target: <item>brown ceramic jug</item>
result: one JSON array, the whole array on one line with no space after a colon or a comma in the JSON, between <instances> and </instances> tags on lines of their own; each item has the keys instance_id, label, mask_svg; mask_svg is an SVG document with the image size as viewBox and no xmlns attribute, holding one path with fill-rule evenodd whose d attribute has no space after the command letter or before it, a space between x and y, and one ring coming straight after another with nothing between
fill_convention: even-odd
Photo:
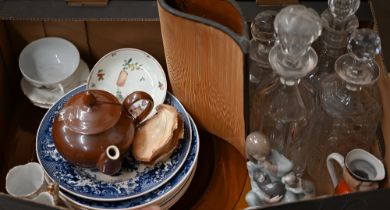
<instances>
[{"instance_id":1,"label":"brown ceramic jug","mask_svg":"<svg viewBox=\"0 0 390 210\"><path fill-rule=\"evenodd\" d=\"M56 148L63 158L75 165L83 167L97 167L101 172L111 175L117 173L120 169L124 154L128 151L132 143L136 125L144 119L152 109L153 105L153 100L149 94L140 91L134 92L125 98L122 105L115 96L108 92L101 90L88 90L77 94L70 98L54 119L53 126L53 137ZM148 102L146 107L138 116L134 117L130 114L131 107L134 103L141 100L145 100Z\"/></svg>"}]
</instances>

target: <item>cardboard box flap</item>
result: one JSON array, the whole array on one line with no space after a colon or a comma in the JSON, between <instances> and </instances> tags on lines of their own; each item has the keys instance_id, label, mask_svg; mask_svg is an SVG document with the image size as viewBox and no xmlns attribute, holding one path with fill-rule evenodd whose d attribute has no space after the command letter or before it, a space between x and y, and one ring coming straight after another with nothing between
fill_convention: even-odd
<instances>
[{"instance_id":1,"label":"cardboard box flap","mask_svg":"<svg viewBox=\"0 0 390 210\"><path fill-rule=\"evenodd\" d=\"M155 1L129 1L111 0L107 6L91 7L78 7L68 6L64 0L19 0L17 1L0 1L0 19L11 20L75 20L73 21L82 20L121 20L125 21L136 20L142 20L146 21L151 20L158 20L157 5Z\"/></svg>"},{"instance_id":2,"label":"cardboard box flap","mask_svg":"<svg viewBox=\"0 0 390 210\"><path fill-rule=\"evenodd\" d=\"M0 1L0 19L11 20L17 19L18 20L90 20L158 20L157 1L153 0L134 1L130 0L110 0L106 6L92 7L74 7L66 5L65 0L7 0L3 1ZM245 20L250 21L255 17L258 12L271 9L274 10L279 10L283 6L256 6L256 1L237 1L238 6L240 7L243 13ZM367 1L362 1L357 14L361 22L372 22L371 12ZM313 1L303 1L299 3L316 10L319 14L328 6L326 1L315 0ZM379 2L384 2L383 0Z\"/></svg>"}]
</instances>

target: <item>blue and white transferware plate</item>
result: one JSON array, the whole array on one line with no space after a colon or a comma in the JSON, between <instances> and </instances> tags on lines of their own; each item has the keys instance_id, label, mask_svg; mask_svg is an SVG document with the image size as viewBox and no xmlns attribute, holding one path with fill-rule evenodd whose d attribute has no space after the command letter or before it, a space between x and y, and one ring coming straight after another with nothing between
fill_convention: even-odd
<instances>
[{"instance_id":1,"label":"blue and white transferware plate","mask_svg":"<svg viewBox=\"0 0 390 210\"><path fill-rule=\"evenodd\" d=\"M61 190L60 195L69 201L75 204L79 207L83 207L89 209L128 209L137 209L154 203L160 198L168 194L172 191L177 189L177 187L182 186L190 177L195 168L197 161L199 150L200 143L197 128L192 119L190 117L193 133L190 152L184 164L177 174L165 184L155 190L143 195L139 197L121 201L114 201L110 202L87 200L89 199L84 199Z\"/></svg>"},{"instance_id":2,"label":"blue and white transferware plate","mask_svg":"<svg viewBox=\"0 0 390 210\"><path fill-rule=\"evenodd\" d=\"M180 140L178 146L169 158L165 161L152 166L147 166L136 161L129 152L124 161L120 172L113 176L106 175L100 172L96 169L88 169L75 166L67 162L57 151L54 144L52 134L52 124L55 117L69 98L77 93L85 90L86 86L82 85L69 92L52 106L44 116L38 129L36 143L36 151L38 159L49 177L60 185L60 188L79 197L100 201L114 201L123 200L140 196L156 189L171 179L179 170L184 163L191 147L192 131L190 121L184 108L174 96L168 93L166 98L165 103L170 104L176 108L184 122L184 139Z\"/></svg>"}]
</instances>

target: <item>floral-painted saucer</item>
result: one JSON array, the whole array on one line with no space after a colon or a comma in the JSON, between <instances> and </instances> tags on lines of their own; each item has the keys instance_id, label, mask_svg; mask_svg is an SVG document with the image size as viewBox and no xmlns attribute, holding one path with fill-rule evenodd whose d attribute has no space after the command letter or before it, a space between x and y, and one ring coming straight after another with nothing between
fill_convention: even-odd
<instances>
[{"instance_id":1,"label":"floral-painted saucer","mask_svg":"<svg viewBox=\"0 0 390 210\"><path fill-rule=\"evenodd\" d=\"M156 113L156 106L163 103L167 92L167 83L165 74L163 69L157 60L149 54L141 50L132 48L123 48L111 52L102 57L95 65L92 69L87 82L87 89L99 89L107 91L116 96L121 103L125 97L135 91L143 91L152 96L154 103L154 107L150 114L144 119L147 120Z\"/></svg>"},{"instance_id":2,"label":"floral-painted saucer","mask_svg":"<svg viewBox=\"0 0 390 210\"><path fill-rule=\"evenodd\" d=\"M32 85L23 77L21 80L21 88L24 94L34 105L45 109L49 109L57 100L64 95L58 90L52 90L45 88L39 88ZM79 66L73 75L66 80L70 80L66 86L64 86L64 93L65 93L77 87L86 82L90 72L87 64L82 60L80 60Z\"/></svg>"},{"instance_id":3,"label":"floral-painted saucer","mask_svg":"<svg viewBox=\"0 0 390 210\"><path fill-rule=\"evenodd\" d=\"M165 103L172 105L177 109L184 123L184 139L180 140L176 148L172 154L168 159L153 166L147 166L138 162L132 157L130 151L126 156L119 173L111 176L100 173L97 169L90 169L78 167L73 165L68 162L60 155L55 147L52 134L52 124L56 115L63 107L70 97L82 91L86 90L86 85L82 85L69 92L54 104L47 112L43 118L37 132L36 147L36 153L39 161L50 179L58 183L61 189L82 198L98 201L115 201L124 200L141 196L158 188L175 176L186 160L191 147L192 132L191 125L187 112L178 100L172 95L168 93Z\"/></svg>"},{"instance_id":4,"label":"floral-painted saucer","mask_svg":"<svg viewBox=\"0 0 390 210\"><path fill-rule=\"evenodd\" d=\"M192 140L191 145L191 150L184 164L176 175L170 180L166 183L160 187L148 193L138 197L121 201L104 202L102 201L95 201L84 199L61 190L60 195L62 197L74 205L79 208L83 208L97 210L119 209L124 210L129 210L138 209L150 205L160 205L161 207L173 205L184 193L187 189L191 181L196 168L198 157L200 145L200 141L198 131L196 126L192 118L190 117L191 124L193 132ZM168 195L173 195L173 197L169 197Z\"/></svg>"}]
</instances>

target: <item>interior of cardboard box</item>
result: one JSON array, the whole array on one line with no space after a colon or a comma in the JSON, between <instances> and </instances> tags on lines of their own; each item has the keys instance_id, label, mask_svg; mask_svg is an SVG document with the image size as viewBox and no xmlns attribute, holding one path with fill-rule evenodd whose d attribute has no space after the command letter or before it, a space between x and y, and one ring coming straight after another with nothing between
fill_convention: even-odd
<instances>
[{"instance_id":1,"label":"interior of cardboard box","mask_svg":"<svg viewBox=\"0 0 390 210\"><path fill-rule=\"evenodd\" d=\"M47 110L34 106L23 94L20 87L21 74L18 68L18 57L20 52L29 42L42 37L52 36L65 38L74 43L80 52L81 58L86 61L91 69L98 59L107 53L118 48L136 48L146 51L156 58L165 69L165 60L159 22L155 21L36 21L9 20L0 22L0 41L1 51L0 56L0 113L0 142L2 146L0 154L0 177L4 177L0 181L0 192L5 193L5 176L9 169L16 165L24 164L30 161L37 161L35 153L35 135L41 119ZM204 198L205 194L218 197L233 198L219 204L221 209L233 207L241 193L247 177L241 175L246 173L245 160L239 152L226 142L211 135L204 131L200 130L202 142L200 152L199 166L196 172L193 183L185 195L173 208L182 209L189 206L197 206L201 208L215 205L211 200ZM215 168L216 165L224 165L224 168Z\"/></svg>"}]
</instances>

